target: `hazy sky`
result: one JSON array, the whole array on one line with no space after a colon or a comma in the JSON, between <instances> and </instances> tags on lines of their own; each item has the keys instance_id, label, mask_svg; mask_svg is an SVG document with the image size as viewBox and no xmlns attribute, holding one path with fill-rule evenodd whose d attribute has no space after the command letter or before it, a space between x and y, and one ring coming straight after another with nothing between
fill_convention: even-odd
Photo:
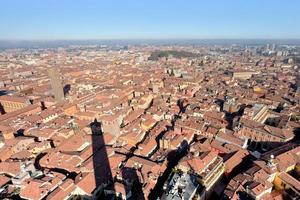
<instances>
[{"instance_id":1,"label":"hazy sky","mask_svg":"<svg viewBox=\"0 0 300 200\"><path fill-rule=\"evenodd\" d=\"M0 39L160 39L200 39L229 38L246 39L250 38L293 39L300 39L300 0L105 0L0 0Z\"/></svg>"}]
</instances>

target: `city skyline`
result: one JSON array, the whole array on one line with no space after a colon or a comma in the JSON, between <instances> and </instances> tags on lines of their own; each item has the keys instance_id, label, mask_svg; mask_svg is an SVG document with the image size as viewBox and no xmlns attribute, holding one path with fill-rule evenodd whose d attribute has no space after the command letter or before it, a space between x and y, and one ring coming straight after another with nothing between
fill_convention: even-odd
<instances>
[{"instance_id":1,"label":"city skyline","mask_svg":"<svg viewBox=\"0 0 300 200\"><path fill-rule=\"evenodd\" d=\"M281 1L253 1L249 2L233 0L224 2L219 0L202 2L194 1L168 1L158 2L160 1L142 2L133 0L126 2L116 0L112 1L80 1L72 2L67 0L65 1L45 1L41 2L31 1L15 1L3 2L0 11L0 28L1 26L0 40L65 40L108 39L300 39L300 28L296 26L297 21L300 17L299 11L300 3L292 0L283 2Z\"/></svg>"},{"instance_id":2,"label":"city skyline","mask_svg":"<svg viewBox=\"0 0 300 200\"><path fill-rule=\"evenodd\" d=\"M6 1L2 0L0 9L0 199L27 200L237 200L279 200L300 199L300 26L300 1L292 0L209 0L141 0L75 0L14 0Z\"/></svg>"}]
</instances>

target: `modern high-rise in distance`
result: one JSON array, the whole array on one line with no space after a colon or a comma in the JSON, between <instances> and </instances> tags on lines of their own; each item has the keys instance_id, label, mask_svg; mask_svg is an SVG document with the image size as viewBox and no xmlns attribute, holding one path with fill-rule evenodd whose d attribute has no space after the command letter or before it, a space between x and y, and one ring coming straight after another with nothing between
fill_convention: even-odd
<instances>
[{"instance_id":1,"label":"modern high-rise in distance","mask_svg":"<svg viewBox=\"0 0 300 200\"><path fill-rule=\"evenodd\" d=\"M60 75L58 71L52 68L48 70L48 74L50 78L50 82L52 90L52 94L57 102L62 101L64 98L64 94L63 89L62 82L60 78Z\"/></svg>"}]
</instances>

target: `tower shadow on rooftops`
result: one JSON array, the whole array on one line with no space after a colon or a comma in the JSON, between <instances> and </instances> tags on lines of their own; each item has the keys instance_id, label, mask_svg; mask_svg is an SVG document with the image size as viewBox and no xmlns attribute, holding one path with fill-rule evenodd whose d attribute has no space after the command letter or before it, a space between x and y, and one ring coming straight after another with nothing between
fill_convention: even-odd
<instances>
[{"instance_id":1,"label":"tower shadow on rooftops","mask_svg":"<svg viewBox=\"0 0 300 200\"><path fill-rule=\"evenodd\" d=\"M142 174L138 169L127 167L123 167L121 170L122 178L125 190L125 198L129 200L145 200L143 189L144 178Z\"/></svg>"},{"instance_id":2,"label":"tower shadow on rooftops","mask_svg":"<svg viewBox=\"0 0 300 200\"><path fill-rule=\"evenodd\" d=\"M5 111L3 106L0 102L0 114L5 114ZM1 96L1 95L0 94L0 96Z\"/></svg>"},{"instance_id":3,"label":"tower shadow on rooftops","mask_svg":"<svg viewBox=\"0 0 300 200\"><path fill-rule=\"evenodd\" d=\"M0 96L6 95L10 93L12 91L6 90L0 90Z\"/></svg>"},{"instance_id":4,"label":"tower shadow on rooftops","mask_svg":"<svg viewBox=\"0 0 300 200\"><path fill-rule=\"evenodd\" d=\"M68 95L71 88L71 85L70 84L66 84L66 86L65 84L63 88L64 96Z\"/></svg>"},{"instance_id":5,"label":"tower shadow on rooftops","mask_svg":"<svg viewBox=\"0 0 300 200\"><path fill-rule=\"evenodd\" d=\"M177 165L181 159L182 158L187 155L189 148L188 144L186 140L182 140L181 144L177 149L169 151L167 155L166 154L167 164L167 168L164 172L162 176L159 177L155 186L151 191L148 197L149 200L156 200L161 197L164 191L164 185L170 176L172 172L172 171Z\"/></svg>"},{"instance_id":6,"label":"tower shadow on rooftops","mask_svg":"<svg viewBox=\"0 0 300 200\"><path fill-rule=\"evenodd\" d=\"M92 142L93 156L92 154L93 165L95 184L96 187L94 191L93 198L94 199L113 199L114 197L115 190L114 185L114 181L109 161L109 157L107 148L105 144L104 136L102 132L101 125L102 124L95 119L94 122L90 123L90 126L92 134ZM104 192L106 191L111 191L108 193Z\"/></svg>"}]
</instances>

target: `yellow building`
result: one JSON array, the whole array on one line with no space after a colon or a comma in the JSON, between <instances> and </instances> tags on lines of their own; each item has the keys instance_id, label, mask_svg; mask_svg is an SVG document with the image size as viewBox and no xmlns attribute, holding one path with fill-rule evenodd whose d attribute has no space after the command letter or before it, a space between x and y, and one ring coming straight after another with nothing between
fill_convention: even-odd
<instances>
[{"instance_id":1,"label":"yellow building","mask_svg":"<svg viewBox=\"0 0 300 200\"><path fill-rule=\"evenodd\" d=\"M0 96L0 103L2 106L5 112L7 113L15 111L25 107L31 103L25 98L21 97L17 97L13 96L3 95L4 96Z\"/></svg>"},{"instance_id":2,"label":"yellow building","mask_svg":"<svg viewBox=\"0 0 300 200\"><path fill-rule=\"evenodd\" d=\"M139 102L138 101L138 106L136 107L143 109L147 109L151 104L153 100L153 95L146 95L148 96L143 96Z\"/></svg>"},{"instance_id":3,"label":"yellow building","mask_svg":"<svg viewBox=\"0 0 300 200\"><path fill-rule=\"evenodd\" d=\"M293 177L289 174L285 172L281 172L276 176L274 181L273 183L275 187L275 189L280 190L285 190L290 189L294 191L294 192L300 196L300 181Z\"/></svg>"},{"instance_id":4,"label":"yellow building","mask_svg":"<svg viewBox=\"0 0 300 200\"><path fill-rule=\"evenodd\" d=\"M141 127L144 131L148 131L157 123L156 120L155 120L152 118L148 118L143 120L142 121L140 125Z\"/></svg>"},{"instance_id":5,"label":"yellow building","mask_svg":"<svg viewBox=\"0 0 300 200\"><path fill-rule=\"evenodd\" d=\"M45 141L38 143L39 144L33 143L31 146L27 147L31 149L28 151L34 154L37 154L47 149L50 149L51 147L50 141Z\"/></svg>"}]
</instances>

